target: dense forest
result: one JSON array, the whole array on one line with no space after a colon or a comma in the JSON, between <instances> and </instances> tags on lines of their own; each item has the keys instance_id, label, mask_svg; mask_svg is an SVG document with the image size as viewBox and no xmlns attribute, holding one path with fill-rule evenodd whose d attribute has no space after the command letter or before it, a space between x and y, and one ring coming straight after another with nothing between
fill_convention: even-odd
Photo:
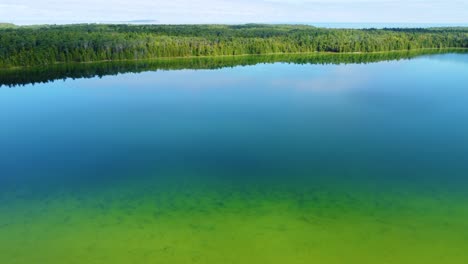
<instances>
[{"instance_id":1,"label":"dense forest","mask_svg":"<svg viewBox=\"0 0 468 264\"><path fill-rule=\"evenodd\" d=\"M54 26L0 27L0 67L31 66L46 65L65 62L84 62L114 60L135 60L168 57L219 56L257 54L332 52L377 52L399 50L454 48L468 48L468 28L391 29L328 29L302 25L264 25L258 24L236 25L114 25L81 24L77 25Z\"/></svg>"},{"instance_id":2,"label":"dense forest","mask_svg":"<svg viewBox=\"0 0 468 264\"><path fill-rule=\"evenodd\" d=\"M442 50L431 50L403 51L379 53L362 53L358 54L338 53L283 54L240 56L210 57L199 57L152 60L139 60L117 61L99 62L83 64L79 63L55 64L53 65L6 69L0 71L0 87L13 87L31 84L45 83L70 78L90 78L127 73L138 73L148 71L194 69L218 69L228 67L247 66L262 63L276 63L313 64L364 64L382 61L399 60L405 60L414 58L419 56L428 55L436 53L468 53L468 50L460 49L446 49Z\"/></svg>"}]
</instances>

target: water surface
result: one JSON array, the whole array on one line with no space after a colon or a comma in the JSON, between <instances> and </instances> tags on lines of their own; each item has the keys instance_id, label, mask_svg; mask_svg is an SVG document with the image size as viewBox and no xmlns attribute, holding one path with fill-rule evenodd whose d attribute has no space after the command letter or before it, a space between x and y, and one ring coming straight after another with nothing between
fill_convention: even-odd
<instances>
[{"instance_id":1,"label":"water surface","mask_svg":"<svg viewBox=\"0 0 468 264\"><path fill-rule=\"evenodd\" d=\"M165 70L94 77L94 71L83 79L67 79L44 83L27 84L23 74L19 82L25 86L0 87L0 263L328 263L467 263L468 259L468 181L468 54L437 54L413 57L409 60L390 60L365 64L234 63L227 68Z\"/></svg>"}]
</instances>

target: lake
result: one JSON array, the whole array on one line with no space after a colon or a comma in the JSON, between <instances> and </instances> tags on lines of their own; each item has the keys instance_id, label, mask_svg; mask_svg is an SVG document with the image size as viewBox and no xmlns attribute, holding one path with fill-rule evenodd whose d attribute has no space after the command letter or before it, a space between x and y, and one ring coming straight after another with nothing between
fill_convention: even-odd
<instances>
[{"instance_id":1,"label":"lake","mask_svg":"<svg viewBox=\"0 0 468 264\"><path fill-rule=\"evenodd\" d=\"M158 61L63 65L41 68L4 71L0 73L0 166L0 263L18 264L45 263L291 263L380 263L395 264L468 263L468 53L449 52L440 54L329 55L186 59Z\"/></svg>"}]
</instances>

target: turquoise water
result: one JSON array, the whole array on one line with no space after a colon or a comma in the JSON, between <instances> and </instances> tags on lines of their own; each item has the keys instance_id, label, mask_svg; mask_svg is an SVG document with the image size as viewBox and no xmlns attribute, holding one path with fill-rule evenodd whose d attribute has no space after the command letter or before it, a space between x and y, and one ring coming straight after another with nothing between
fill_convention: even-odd
<instances>
[{"instance_id":1,"label":"turquoise water","mask_svg":"<svg viewBox=\"0 0 468 264\"><path fill-rule=\"evenodd\" d=\"M305 24L314 26L318 27L331 28L345 28L354 29L375 28L381 29L384 28L422 28L445 27L467 27L468 23L305 23ZM298 23L301 24L303 23Z\"/></svg>"},{"instance_id":2,"label":"turquoise water","mask_svg":"<svg viewBox=\"0 0 468 264\"><path fill-rule=\"evenodd\" d=\"M375 263L468 263L468 215L468 54L439 54L398 61L385 61L366 64L333 64L327 65L275 63L204 70L183 70L130 73L84 79L58 81L0 89L0 263Z\"/></svg>"}]
</instances>

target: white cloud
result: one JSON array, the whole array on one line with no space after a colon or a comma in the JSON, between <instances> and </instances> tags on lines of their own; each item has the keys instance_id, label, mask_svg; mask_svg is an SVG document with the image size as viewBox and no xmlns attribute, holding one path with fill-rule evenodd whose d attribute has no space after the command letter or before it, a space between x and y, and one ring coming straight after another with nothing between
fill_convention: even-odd
<instances>
[{"instance_id":1,"label":"white cloud","mask_svg":"<svg viewBox=\"0 0 468 264\"><path fill-rule=\"evenodd\" d=\"M383 22L468 23L468 0L445 1L439 0L332 0L328 1L324 0L201 0L197 1L185 0L131 0L0 0L0 20L4 22L25 23L58 23L122 21L148 19L157 20L163 23L236 23L259 22Z\"/></svg>"}]
</instances>

